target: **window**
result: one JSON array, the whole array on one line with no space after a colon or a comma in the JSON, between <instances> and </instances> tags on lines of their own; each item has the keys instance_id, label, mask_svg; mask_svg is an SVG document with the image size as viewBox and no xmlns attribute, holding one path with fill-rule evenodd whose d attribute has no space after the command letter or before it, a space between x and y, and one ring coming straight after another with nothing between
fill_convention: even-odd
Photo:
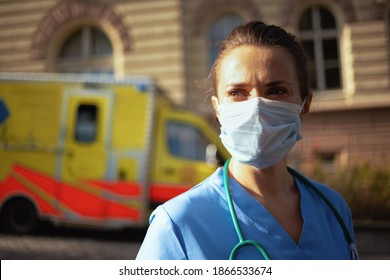
<instances>
[{"instance_id":1,"label":"window","mask_svg":"<svg viewBox=\"0 0 390 280\"><path fill-rule=\"evenodd\" d=\"M333 172L335 169L340 160L340 155L342 154L338 151L331 150L329 151L316 151L315 156L315 158L324 172Z\"/></svg>"},{"instance_id":2,"label":"window","mask_svg":"<svg viewBox=\"0 0 390 280\"><path fill-rule=\"evenodd\" d=\"M98 73L112 73L113 65L112 59L113 51L111 43L107 37L99 28L91 26L83 26L70 35L65 41L60 51L57 63L59 72L73 72L77 73L81 72Z\"/></svg>"},{"instance_id":3,"label":"window","mask_svg":"<svg viewBox=\"0 0 390 280\"><path fill-rule=\"evenodd\" d=\"M219 44L226 38L235 27L245 22L240 16L233 14L228 14L230 15L225 15L217 19L210 28L208 37L209 41L209 59L208 63L210 68L211 68L215 60L218 53L219 48Z\"/></svg>"},{"instance_id":4,"label":"window","mask_svg":"<svg viewBox=\"0 0 390 280\"><path fill-rule=\"evenodd\" d=\"M5 103L0 96L0 124L6 120L9 115L9 111Z\"/></svg>"},{"instance_id":5,"label":"window","mask_svg":"<svg viewBox=\"0 0 390 280\"><path fill-rule=\"evenodd\" d=\"M339 89L342 87L339 51L339 44L337 26L335 19L331 12L326 8L322 6L315 6L305 11L299 21L299 29L301 41L306 48L314 63L315 72L312 86L314 89L321 90Z\"/></svg>"},{"instance_id":6,"label":"window","mask_svg":"<svg viewBox=\"0 0 390 280\"><path fill-rule=\"evenodd\" d=\"M85 105L83 104L78 107L76 119L75 134L75 140L79 142L88 143L94 142L97 137L97 124L98 110L95 105Z\"/></svg>"},{"instance_id":7,"label":"window","mask_svg":"<svg viewBox=\"0 0 390 280\"><path fill-rule=\"evenodd\" d=\"M197 128L188 124L177 122L169 122L167 126L168 140L168 144L170 153L175 156L181 157L186 159L202 161L206 161L206 150L209 143L206 139Z\"/></svg>"}]
</instances>

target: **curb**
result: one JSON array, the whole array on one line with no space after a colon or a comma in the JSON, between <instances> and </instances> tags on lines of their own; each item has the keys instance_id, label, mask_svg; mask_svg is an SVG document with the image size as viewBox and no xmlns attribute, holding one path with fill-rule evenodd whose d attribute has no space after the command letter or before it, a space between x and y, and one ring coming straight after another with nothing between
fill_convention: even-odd
<instances>
[{"instance_id":1,"label":"curb","mask_svg":"<svg viewBox=\"0 0 390 280\"><path fill-rule=\"evenodd\" d=\"M364 228L383 229L389 229L390 231L390 221L379 221L361 220L353 220L353 224L354 228Z\"/></svg>"}]
</instances>

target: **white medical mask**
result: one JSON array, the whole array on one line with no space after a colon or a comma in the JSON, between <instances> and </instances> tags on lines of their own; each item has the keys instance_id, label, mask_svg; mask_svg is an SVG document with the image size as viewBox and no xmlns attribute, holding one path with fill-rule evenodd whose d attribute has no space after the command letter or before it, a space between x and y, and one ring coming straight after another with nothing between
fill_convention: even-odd
<instances>
[{"instance_id":1,"label":"white medical mask","mask_svg":"<svg viewBox=\"0 0 390 280\"><path fill-rule=\"evenodd\" d=\"M300 134L301 124L300 115L303 105L270 100L261 97L257 97L246 101L218 104L219 120L221 124L221 132L220 137L224 145L235 160L255 167L261 169L274 165L285 157L297 141L302 138Z\"/></svg>"}]
</instances>

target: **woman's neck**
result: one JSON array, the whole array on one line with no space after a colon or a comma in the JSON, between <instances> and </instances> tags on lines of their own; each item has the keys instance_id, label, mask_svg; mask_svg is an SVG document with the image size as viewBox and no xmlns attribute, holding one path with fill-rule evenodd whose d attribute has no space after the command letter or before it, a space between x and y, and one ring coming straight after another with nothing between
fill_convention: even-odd
<instances>
[{"instance_id":1,"label":"woman's neck","mask_svg":"<svg viewBox=\"0 0 390 280\"><path fill-rule=\"evenodd\" d=\"M286 231L295 242L298 243L301 235L303 224L303 220L300 208L300 194L292 176L287 170L286 161L284 160L274 166L260 170L251 166L240 163L232 159L229 168L230 175L238 182L259 202L266 208Z\"/></svg>"},{"instance_id":2,"label":"woman's neck","mask_svg":"<svg viewBox=\"0 0 390 280\"><path fill-rule=\"evenodd\" d=\"M253 195L257 198L261 198L265 199L270 198L290 195L296 191L294 180L290 173L288 172L285 160L283 160L276 165L263 169L258 169L249 165L243 164L233 159L232 159L229 166L229 172L232 177Z\"/></svg>"},{"instance_id":3,"label":"woman's neck","mask_svg":"<svg viewBox=\"0 0 390 280\"><path fill-rule=\"evenodd\" d=\"M266 208L286 231L295 242L298 243L302 232L303 222L302 214L300 208L300 194L292 176L288 171L285 159L276 165L265 169L260 170L251 166L240 163L232 159L229 169L231 176L238 182L260 203Z\"/></svg>"}]
</instances>

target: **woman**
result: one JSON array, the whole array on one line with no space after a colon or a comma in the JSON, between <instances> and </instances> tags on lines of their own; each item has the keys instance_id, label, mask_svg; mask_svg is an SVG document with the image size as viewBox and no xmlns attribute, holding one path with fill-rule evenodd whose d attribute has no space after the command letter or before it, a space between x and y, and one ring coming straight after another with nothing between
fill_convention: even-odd
<instances>
[{"instance_id":1,"label":"woman","mask_svg":"<svg viewBox=\"0 0 390 280\"><path fill-rule=\"evenodd\" d=\"M222 44L220 52L210 73L210 79L214 95L211 100L221 126L221 140L232 156L231 160L207 179L187 192L167 202L155 210L151 216L149 229L136 259L269 259L350 259L358 256L353 243L354 237L350 210L340 195L330 188L305 178L287 167L285 157L300 137L300 124L308 115L312 97L309 88L309 77L306 58L302 49L293 36L279 27L258 22L251 22L236 28Z\"/></svg>"}]
</instances>

